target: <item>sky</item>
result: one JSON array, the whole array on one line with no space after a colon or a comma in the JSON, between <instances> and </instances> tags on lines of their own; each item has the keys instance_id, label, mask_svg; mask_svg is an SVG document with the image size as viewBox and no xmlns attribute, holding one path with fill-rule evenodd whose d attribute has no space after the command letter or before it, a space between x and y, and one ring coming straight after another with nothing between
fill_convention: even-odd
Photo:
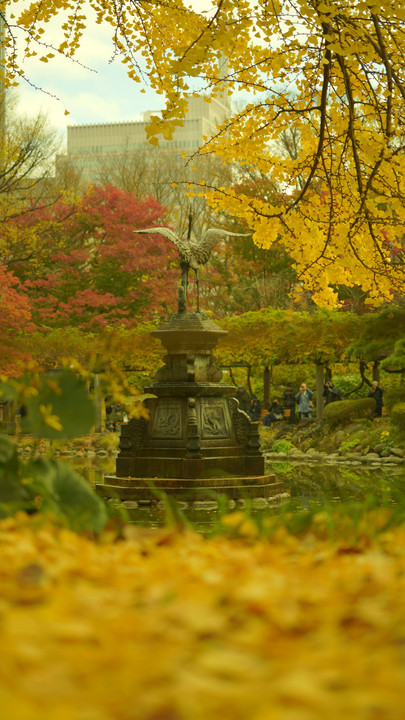
<instances>
[{"instance_id":1,"label":"sky","mask_svg":"<svg viewBox=\"0 0 405 720\"><path fill-rule=\"evenodd\" d=\"M140 113L147 110L160 110L164 105L164 98L156 95L145 85L139 84L128 78L125 67L118 58L109 63L113 50L111 38L113 29L108 26L104 27L90 22L85 34L82 45L76 56L78 63L62 57L56 56L46 64L32 57L24 64L24 69L32 84L23 81L15 90L20 114L35 116L40 110L46 113L50 124L65 134L68 125L114 122L140 119ZM51 24L47 30L46 40L53 42L58 36L55 25ZM65 110L70 114L65 116ZM141 92L142 87L146 93Z\"/></svg>"},{"instance_id":2,"label":"sky","mask_svg":"<svg viewBox=\"0 0 405 720\"><path fill-rule=\"evenodd\" d=\"M50 125L60 131L62 142L66 142L66 130L68 125L130 121L141 119L141 113L148 110L157 111L163 108L165 103L164 97L156 94L145 84L136 83L128 78L125 66L117 56L111 63L114 47L112 40L113 28L107 24L98 26L94 21L95 14L89 7L87 17L88 22L80 47L73 61L57 55L45 63L34 57L29 58L23 66L26 75L30 82L22 81L15 90L19 103L18 107L21 114L35 116L41 111L47 115ZM60 27L64 19L58 17L47 24L43 40L56 47L64 39ZM207 10L207 0L191 0L195 10ZM26 8L28 0L15 0L13 7L15 13ZM64 114L66 109L70 115ZM241 92L242 102L244 97Z\"/></svg>"}]
</instances>

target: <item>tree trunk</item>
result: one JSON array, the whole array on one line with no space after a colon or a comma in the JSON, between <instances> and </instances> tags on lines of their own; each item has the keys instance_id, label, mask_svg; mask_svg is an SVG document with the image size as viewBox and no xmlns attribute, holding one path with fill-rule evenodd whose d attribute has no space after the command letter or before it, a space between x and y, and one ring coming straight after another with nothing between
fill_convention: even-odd
<instances>
[{"instance_id":1,"label":"tree trunk","mask_svg":"<svg viewBox=\"0 0 405 720\"><path fill-rule=\"evenodd\" d=\"M237 385L237 383L233 373L232 368L233 367L229 366L229 373L232 384L236 387Z\"/></svg>"},{"instance_id":2,"label":"tree trunk","mask_svg":"<svg viewBox=\"0 0 405 720\"><path fill-rule=\"evenodd\" d=\"M267 365L264 370L263 379L263 407L266 409L270 401L270 385L271 371Z\"/></svg>"},{"instance_id":3,"label":"tree trunk","mask_svg":"<svg viewBox=\"0 0 405 720\"><path fill-rule=\"evenodd\" d=\"M102 429L102 402L100 382L100 377L98 373L94 373L94 393L95 415L95 427L94 429L96 433L100 433Z\"/></svg>"},{"instance_id":4,"label":"tree trunk","mask_svg":"<svg viewBox=\"0 0 405 720\"><path fill-rule=\"evenodd\" d=\"M323 364L317 364L316 367L316 417L318 422L321 422L323 420L324 398L323 399L324 377L324 368Z\"/></svg>"},{"instance_id":5,"label":"tree trunk","mask_svg":"<svg viewBox=\"0 0 405 720\"><path fill-rule=\"evenodd\" d=\"M248 365L247 368L247 383L248 389L250 396L252 395L251 378L251 365Z\"/></svg>"},{"instance_id":6,"label":"tree trunk","mask_svg":"<svg viewBox=\"0 0 405 720\"><path fill-rule=\"evenodd\" d=\"M370 388L372 383L367 379L365 375L365 371L367 367L366 363L364 361L360 361L359 368L360 366L360 373L362 380L362 384L366 383Z\"/></svg>"},{"instance_id":7,"label":"tree trunk","mask_svg":"<svg viewBox=\"0 0 405 720\"><path fill-rule=\"evenodd\" d=\"M11 401L7 401L3 407L3 420L6 422L11 422L14 420L16 411L16 402L12 400Z\"/></svg>"}]
</instances>

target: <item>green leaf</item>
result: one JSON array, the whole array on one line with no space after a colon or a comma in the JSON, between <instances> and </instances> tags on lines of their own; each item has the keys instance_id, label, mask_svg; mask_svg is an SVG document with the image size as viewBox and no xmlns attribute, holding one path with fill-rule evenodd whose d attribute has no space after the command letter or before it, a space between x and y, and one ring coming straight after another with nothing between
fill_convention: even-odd
<instances>
[{"instance_id":1,"label":"green leaf","mask_svg":"<svg viewBox=\"0 0 405 720\"><path fill-rule=\"evenodd\" d=\"M94 492L90 486L71 466L59 461L41 458L33 462L30 467L36 492L41 495L42 501L41 509L44 511L48 510L64 518L70 529L77 531L92 530L100 533L104 528L108 518L106 506L103 500Z\"/></svg>"},{"instance_id":2,"label":"green leaf","mask_svg":"<svg viewBox=\"0 0 405 720\"><path fill-rule=\"evenodd\" d=\"M6 436L0 434L0 517L5 517L19 510L31 507L34 495L29 485L24 485L21 481L21 475L20 471L21 467L15 444Z\"/></svg>"},{"instance_id":3,"label":"green leaf","mask_svg":"<svg viewBox=\"0 0 405 720\"><path fill-rule=\"evenodd\" d=\"M4 467L8 466L8 467L12 466L16 469L18 462L18 457L15 443L6 435L0 434L0 466Z\"/></svg>"},{"instance_id":4,"label":"green leaf","mask_svg":"<svg viewBox=\"0 0 405 720\"><path fill-rule=\"evenodd\" d=\"M66 371L48 373L42 379L42 383L37 395L29 399L26 403L27 414L22 420L21 425L24 432L31 433L37 437L52 439L58 439L76 437L89 433L95 422L95 407L89 396L85 383L73 373Z\"/></svg>"},{"instance_id":5,"label":"green leaf","mask_svg":"<svg viewBox=\"0 0 405 720\"><path fill-rule=\"evenodd\" d=\"M17 392L15 388L10 384L6 382L0 382L0 402L7 402L12 401L17 399Z\"/></svg>"}]
</instances>

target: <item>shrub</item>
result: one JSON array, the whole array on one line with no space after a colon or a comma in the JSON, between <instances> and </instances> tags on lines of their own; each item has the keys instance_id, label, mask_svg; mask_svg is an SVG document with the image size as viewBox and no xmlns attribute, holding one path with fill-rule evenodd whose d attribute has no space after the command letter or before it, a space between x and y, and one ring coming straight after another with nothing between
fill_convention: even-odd
<instances>
[{"instance_id":1,"label":"shrub","mask_svg":"<svg viewBox=\"0 0 405 720\"><path fill-rule=\"evenodd\" d=\"M340 389L342 397L347 396L350 392L350 400L359 399L364 397L365 391L365 387L359 387L360 379L358 373L346 373L343 375L339 375L333 374L332 378L337 387Z\"/></svg>"},{"instance_id":2,"label":"shrub","mask_svg":"<svg viewBox=\"0 0 405 720\"><path fill-rule=\"evenodd\" d=\"M405 384L393 386L385 390L383 400L384 398L384 405L390 409L399 403L402 404L405 400Z\"/></svg>"},{"instance_id":3,"label":"shrub","mask_svg":"<svg viewBox=\"0 0 405 720\"><path fill-rule=\"evenodd\" d=\"M405 402L400 402L393 406L391 412L391 422L402 430L405 430Z\"/></svg>"},{"instance_id":4,"label":"shrub","mask_svg":"<svg viewBox=\"0 0 405 720\"><path fill-rule=\"evenodd\" d=\"M281 440L276 440L273 444L271 448L272 452L281 453L285 453L288 455L289 451L295 446L289 441L284 439L279 439Z\"/></svg>"},{"instance_id":5,"label":"shrub","mask_svg":"<svg viewBox=\"0 0 405 720\"><path fill-rule=\"evenodd\" d=\"M367 418L373 415L375 410L375 402L373 398L360 398L362 399L350 400L345 400L328 404L324 410L324 419L332 429L333 428L340 424L347 424L353 420Z\"/></svg>"},{"instance_id":6,"label":"shrub","mask_svg":"<svg viewBox=\"0 0 405 720\"><path fill-rule=\"evenodd\" d=\"M347 440L342 442L339 447L339 452L344 453L349 452L355 448L360 446L360 442L358 438L356 438L352 440Z\"/></svg>"},{"instance_id":7,"label":"shrub","mask_svg":"<svg viewBox=\"0 0 405 720\"><path fill-rule=\"evenodd\" d=\"M107 432L95 437L94 442L94 447L98 449L104 449L110 452L118 449L119 439L119 434L115 433Z\"/></svg>"}]
</instances>

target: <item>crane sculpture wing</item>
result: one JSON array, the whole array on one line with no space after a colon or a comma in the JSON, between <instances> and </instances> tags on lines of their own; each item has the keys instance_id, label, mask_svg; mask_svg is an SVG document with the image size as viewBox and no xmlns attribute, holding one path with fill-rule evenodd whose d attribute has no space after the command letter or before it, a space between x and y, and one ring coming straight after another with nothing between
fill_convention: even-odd
<instances>
[{"instance_id":1,"label":"crane sculpture wing","mask_svg":"<svg viewBox=\"0 0 405 720\"><path fill-rule=\"evenodd\" d=\"M196 269L194 258L194 251L197 246L197 242L191 242L188 240L183 240L176 235L173 231L165 227L155 227L151 228L133 231L136 233L155 233L160 234L168 239L176 245L181 259L194 269Z\"/></svg>"},{"instance_id":2,"label":"crane sculpture wing","mask_svg":"<svg viewBox=\"0 0 405 720\"><path fill-rule=\"evenodd\" d=\"M161 234L172 242L177 246L179 246L179 244L183 244L183 241L170 229L166 227L154 227L150 228L134 230L134 233L154 233Z\"/></svg>"},{"instance_id":3,"label":"crane sculpture wing","mask_svg":"<svg viewBox=\"0 0 405 720\"><path fill-rule=\"evenodd\" d=\"M243 234L225 230L218 228L211 228L206 231L199 240L192 241L189 237L183 240L176 235L173 231L165 227L153 227L144 229L134 230L134 233L155 233L160 234L168 239L176 245L180 258L180 263L182 271L182 285L184 289L184 295L185 299L187 295L188 279L188 274L190 267L194 270L196 275L197 291L197 310L199 313L199 279L198 274L199 266L207 263L211 254L213 247L221 240L227 237L245 237L251 235L251 233ZM189 236L191 229L191 223L189 226Z\"/></svg>"},{"instance_id":4,"label":"crane sculpture wing","mask_svg":"<svg viewBox=\"0 0 405 720\"><path fill-rule=\"evenodd\" d=\"M195 254L199 264L206 264L209 258L212 250L215 246L218 243L222 240L229 237L243 237L250 236L251 233L243 234L225 230L218 228L211 228L206 230L201 239L196 245Z\"/></svg>"},{"instance_id":5,"label":"crane sculpture wing","mask_svg":"<svg viewBox=\"0 0 405 720\"><path fill-rule=\"evenodd\" d=\"M179 238L173 231L165 227L154 227L150 228L135 230L134 233L157 233L162 235L175 244L182 259L189 263L190 267L196 270L200 264L206 264L213 248L219 241L227 237L243 237L250 236L252 233L242 234L224 230L219 228L211 228L205 231L200 240L193 241Z\"/></svg>"}]
</instances>

